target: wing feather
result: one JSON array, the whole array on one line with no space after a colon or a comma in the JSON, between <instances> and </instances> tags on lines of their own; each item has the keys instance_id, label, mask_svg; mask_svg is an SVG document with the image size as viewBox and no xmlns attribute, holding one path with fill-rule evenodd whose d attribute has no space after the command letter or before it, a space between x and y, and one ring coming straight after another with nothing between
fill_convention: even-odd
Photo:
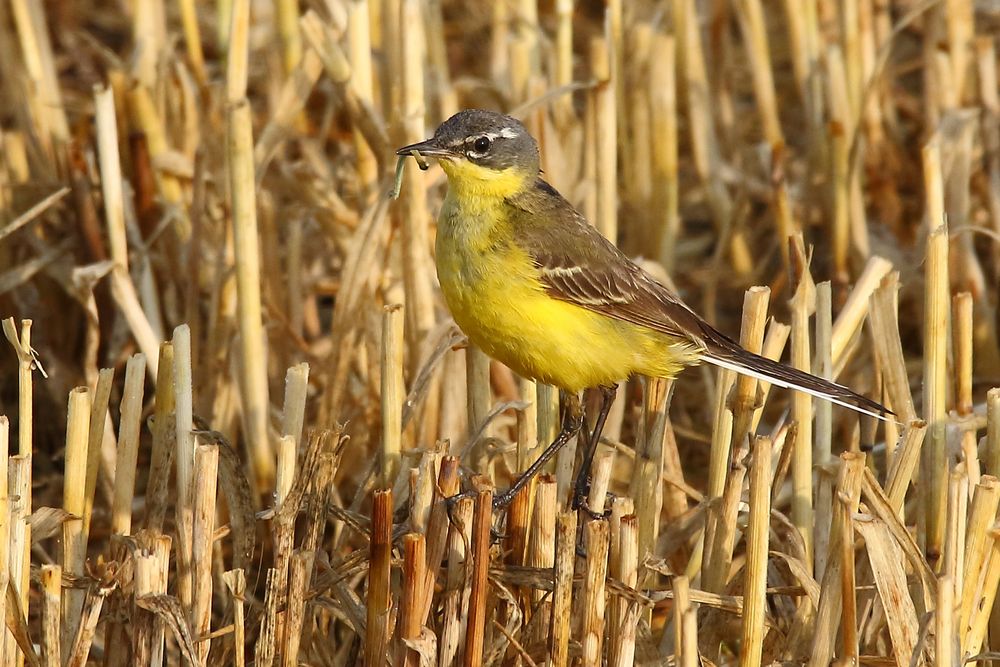
<instances>
[{"instance_id":1,"label":"wing feather","mask_svg":"<svg viewBox=\"0 0 1000 667\"><path fill-rule=\"evenodd\" d=\"M573 303L611 317L647 327L668 335L686 340L703 349L706 347L706 337L726 339L722 334L712 329L671 291L639 268L600 234L588 226L592 233L582 232L579 240L590 247L582 257L575 254L580 244L558 247L533 247L531 254L547 292L555 298Z\"/></svg>"},{"instance_id":2,"label":"wing feather","mask_svg":"<svg viewBox=\"0 0 1000 667\"><path fill-rule=\"evenodd\" d=\"M780 386L794 388L880 418L892 413L878 403L843 386L746 351L736 341L715 329L694 312L672 291L640 268L594 228L547 184L540 180L533 198L514 203L526 216L522 239L538 270L543 287L552 297L616 319L642 326L688 342L701 351L701 359L709 363L767 380Z\"/></svg>"}]
</instances>

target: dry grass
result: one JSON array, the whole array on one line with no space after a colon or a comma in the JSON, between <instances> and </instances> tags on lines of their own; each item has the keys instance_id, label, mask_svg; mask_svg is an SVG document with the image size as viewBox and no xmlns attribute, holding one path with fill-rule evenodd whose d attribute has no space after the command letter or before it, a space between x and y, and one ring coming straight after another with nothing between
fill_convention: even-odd
<instances>
[{"instance_id":1,"label":"dry grass","mask_svg":"<svg viewBox=\"0 0 1000 667\"><path fill-rule=\"evenodd\" d=\"M0 2L0 315L8 344L0 362L0 605L8 630L0 640L0 664L418 665L785 664L951 665L1000 653L1000 388L1000 137L996 5L972 0L596 1L244 0L45 3ZM455 110L476 105L513 112L539 137L546 176L605 233L679 290L692 306L745 345L854 387L894 409L900 423L875 424L820 402L726 373L692 369L673 382L636 378L623 385L595 461L591 506L608 508L604 520L569 511L576 442L499 516L490 500L549 443L560 423L555 390L520 378L463 344L440 298L433 269L434 214L445 192L442 172L406 170L399 201L389 202L394 147L422 139ZM460 487L473 493L445 507Z\"/></svg>"}]
</instances>

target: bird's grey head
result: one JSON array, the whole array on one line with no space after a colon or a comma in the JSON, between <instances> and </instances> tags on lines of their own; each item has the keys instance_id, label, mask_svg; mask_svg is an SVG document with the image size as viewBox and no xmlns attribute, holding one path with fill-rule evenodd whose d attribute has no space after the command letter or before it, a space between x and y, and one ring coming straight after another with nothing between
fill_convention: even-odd
<instances>
[{"instance_id":1,"label":"bird's grey head","mask_svg":"<svg viewBox=\"0 0 1000 667\"><path fill-rule=\"evenodd\" d=\"M450 160L466 160L478 166L498 171L505 171L511 168L537 175L539 168L538 144L519 120L497 112L477 109L459 111L439 126L431 139L399 149L396 154L406 155L415 150L426 156Z\"/></svg>"}]
</instances>

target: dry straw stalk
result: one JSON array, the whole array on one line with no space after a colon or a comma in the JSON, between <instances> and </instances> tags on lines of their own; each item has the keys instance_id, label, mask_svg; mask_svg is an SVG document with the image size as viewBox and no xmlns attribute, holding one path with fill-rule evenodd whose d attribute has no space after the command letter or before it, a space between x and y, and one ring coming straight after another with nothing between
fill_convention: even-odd
<instances>
[{"instance_id":1,"label":"dry straw stalk","mask_svg":"<svg viewBox=\"0 0 1000 667\"><path fill-rule=\"evenodd\" d=\"M637 3L515 0L490 4L412 0L251 3L133 0L123 13L98 2L83 16L25 0L0 3L0 317L9 346L0 366L0 581L7 632L0 642L0 664L376 665L679 665L718 664L947 664L986 659L1000 650L998 503L1000 491L1000 362L996 317L1000 222L1000 107L993 14L983 3L851 0ZM436 286L434 216L445 207L447 175L437 165L403 174L401 200L388 201L394 148L424 139L458 108L500 109L523 121L538 142L544 177L598 229L717 328L765 356L822 375L883 403L896 417L876 424L820 400L707 367L664 378L622 378L588 481L589 515L568 505L581 454L576 438L507 508L493 508L490 493L507 488L557 434L567 405L579 399L592 426L597 393L577 396L515 373L463 339ZM493 237L482 252L509 262L509 242ZM512 180L501 177L476 196L483 207ZM522 302L492 302L499 327Z\"/></svg>"}]
</instances>

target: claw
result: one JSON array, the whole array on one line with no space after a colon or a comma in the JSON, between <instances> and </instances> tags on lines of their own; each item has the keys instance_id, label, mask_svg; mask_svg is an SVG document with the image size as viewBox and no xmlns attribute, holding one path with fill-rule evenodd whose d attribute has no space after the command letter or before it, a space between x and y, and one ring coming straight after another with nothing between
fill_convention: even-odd
<instances>
[{"instance_id":1,"label":"claw","mask_svg":"<svg viewBox=\"0 0 1000 667\"><path fill-rule=\"evenodd\" d=\"M465 491L449 496L443 498L445 504L446 516L447 514L449 524L457 525L454 516L454 510L458 501L464 498L473 498L474 496L473 491Z\"/></svg>"},{"instance_id":2,"label":"claw","mask_svg":"<svg viewBox=\"0 0 1000 667\"><path fill-rule=\"evenodd\" d=\"M602 512L598 512L590 508L584 496L580 495L574 495L572 506L575 510L583 511L587 515L593 520L597 520L606 519L610 516L611 510L607 509Z\"/></svg>"},{"instance_id":3,"label":"claw","mask_svg":"<svg viewBox=\"0 0 1000 667\"><path fill-rule=\"evenodd\" d=\"M494 511L500 511L506 509L511 503L516 496L520 489L511 488L494 495L492 504Z\"/></svg>"},{"instance_id":4,"label":"claw","mask_svg":"<svg viewBox=\"0 0 1000 667\"><path fill-rule=\"evenodd\" d=\"M475 494L471 491L465 491L443 498L449 513L450 514L452 510L459 500L466 498L475 499Z\"/></svg>"}]
</instances>

